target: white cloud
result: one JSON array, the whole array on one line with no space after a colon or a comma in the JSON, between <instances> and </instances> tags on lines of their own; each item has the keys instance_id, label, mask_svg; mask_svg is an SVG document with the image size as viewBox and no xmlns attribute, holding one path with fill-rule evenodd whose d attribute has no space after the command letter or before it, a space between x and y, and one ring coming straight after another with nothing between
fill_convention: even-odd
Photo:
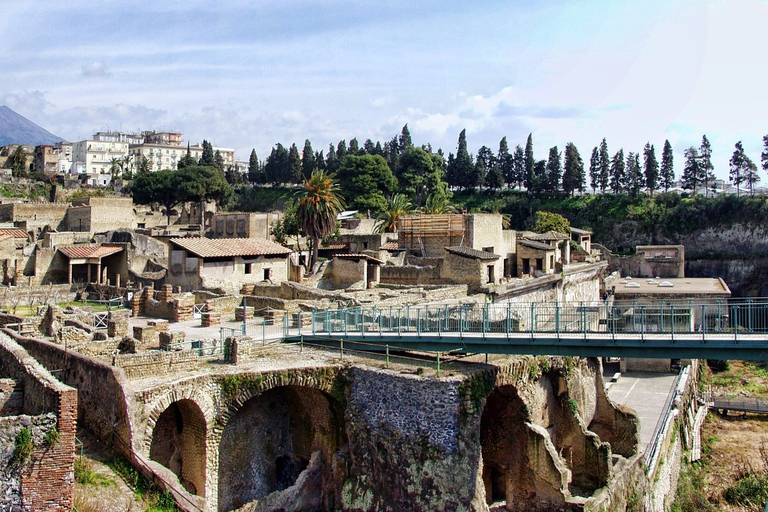
<instances>
[{"instance_id":1,"label":"white cloud","mask_svg":"<svg viewBox=\"0 0 768 512\"><path fill-rule=\"evenodd\" d=\"M102 61L95 61L83 66L82 67L81 75L85 77L106 77L111 75L108 66Z\"/></svg>"}]
</instances>

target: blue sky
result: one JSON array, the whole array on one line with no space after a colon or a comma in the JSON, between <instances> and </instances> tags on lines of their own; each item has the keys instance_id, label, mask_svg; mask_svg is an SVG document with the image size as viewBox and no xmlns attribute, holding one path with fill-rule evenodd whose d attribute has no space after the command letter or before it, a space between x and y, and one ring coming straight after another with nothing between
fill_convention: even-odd
<instances>
[{"instance_id":1,"label":"blue sky","mask_svg":"<svg viewBox=\"0 0 768 512\"><path fill-rule=\"evenodd\" d=\"M181 131L192 144L207 139L217 145L235 148L238 157L245 160L253 147L263 160L276 142L301 146L308 137L316 150L345 139L389 141L407 122L415 142L454 152L459 132L466 127L470 152L485 144L495 150L504 135L513 148L532 132L536 158L546 158L548 147L574 142L587 163L592 149L606 136L610 151L641 151L647 141L655 145L659 158L665 138L674 148L676 174L682 173L684 148L700 145L703 133L711 140L716 174L725 178L734 144L740 139L751 158L759 164L763 135L768 134L767 74L761 64L768 44L768 3L752 0L548 1L347 1L311 2L307 0L202 2L197 0L156 2L72 1L0 2L4 12L0 22L1 102L61 137L79 141L102 129L129 131L148 129Z\"/></svg>"}]
</instances>

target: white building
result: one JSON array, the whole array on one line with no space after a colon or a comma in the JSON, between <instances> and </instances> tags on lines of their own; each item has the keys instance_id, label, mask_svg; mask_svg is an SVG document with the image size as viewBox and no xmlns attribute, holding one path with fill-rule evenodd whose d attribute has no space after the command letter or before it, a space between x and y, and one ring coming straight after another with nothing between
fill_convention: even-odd
<instances>
[{"instance_id":1,"label":"white building","mask_svg":"<svg viewBox=\"0 0 768 512\"><path fill-rule=\"evenodd\" d=\"M125 142L112 142L92 140L86 140L74 143L72 148L73 164L71 172L74 173L100 174L111 173L112 163L113 158L121 160L128 154L129 143Z\"/></svg>"}]
</instances>

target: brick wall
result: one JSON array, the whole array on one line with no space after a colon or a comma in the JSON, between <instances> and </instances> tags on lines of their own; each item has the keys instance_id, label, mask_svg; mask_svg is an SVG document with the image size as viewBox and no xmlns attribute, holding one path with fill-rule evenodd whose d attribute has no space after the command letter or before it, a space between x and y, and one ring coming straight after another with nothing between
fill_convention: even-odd
<instances>
[{"instance_id":1,"label":"brick wall","mask_svg":"<svg viewBox=\"0 0 768 512\"><path fill-rule=\"evenodd\" d=\"M28 414L55 413L57 418L56 427L59 433L59 440L54 444L37 445L30 459L21 470L21 491L23 508L32 511L68 511L72 509L74 494L74 475L75 441L78 401L77 390L58 381L39 363L32 358L22 347L5 335L0 335L0 367L3 373L23 382L24 390L23 411Z\"/></svg>"}]
</instances>

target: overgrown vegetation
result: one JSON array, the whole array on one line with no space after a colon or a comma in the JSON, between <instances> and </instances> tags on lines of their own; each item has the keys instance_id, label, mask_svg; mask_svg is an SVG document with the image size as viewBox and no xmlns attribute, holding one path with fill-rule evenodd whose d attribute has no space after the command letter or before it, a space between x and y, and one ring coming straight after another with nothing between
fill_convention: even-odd
<instances>
[{"instance_id":1,"label":"overgrown vegetation","mask_svg":"<svg viewBox=\"0 0 768 512\"><path fill-rule=\"evenodd\" d=\"M176 512L180 510L176 505L171 494L166 491L162 491L136 471L124 457L115 455L107 460L107 465L125 481L134 491L136 498L143 501L147 504L148 512Z\"/></svg>"},{"instance_id":2,"label":"overgrown vegetation","mask_svg":"<svg viewBox=\"0 0 768 512\"><path fill-rule=\"evenodd\" d=\"M58 443L60 436L59 431L54 427L46 433L45 438L45 443L50 447L54 447Z\"/></svg>"},{"instance_id":3,"label":"overgrown vegetation","mask_svg":"<svg viewBox=\"0 0 768 512\"><path fill-rule=\"evenodd\" d=\"M233 397L237 395L245 389L252 387L257 387L263 383L265 379L264 375L260 374L254 375L249 375L235 374L224 376L221 381L222 391L226 397Z\"/></svg>"},{"instance_id":4,"label":"overgrown vegetation","mask_svg":"<svg viewBox=\"0 0 768 512\"><path fill-rule=\"evenodd\" d=\"M28 461L34 448L31 437L31 432L25 426L15 435L14 445L13 462L17 464L23 464Z\"/></svg>"},{"instance_id":5,"label":"overgrown vegetation","mask_svg":"<svg viewBox=\"0 0 768 512\"><path fill-rule=\"evenodd\" d=\"M79 456L75 461L74 466L74 474L76 483L83 485L92 485L104 487L115 485L115 481L107 476L97 473L93 468L93 463L89 460Z\"/></svg>"}]
</instances>

